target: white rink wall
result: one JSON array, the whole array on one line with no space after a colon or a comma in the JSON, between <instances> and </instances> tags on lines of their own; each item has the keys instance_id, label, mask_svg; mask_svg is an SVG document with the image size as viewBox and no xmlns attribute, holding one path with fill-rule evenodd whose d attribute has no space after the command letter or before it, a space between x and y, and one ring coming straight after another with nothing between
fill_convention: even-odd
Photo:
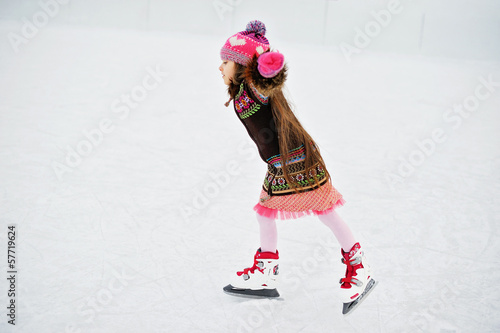
<instances>
[{"instance_id":1,"label":"white rink wall","mask_svg":"<svg viewBox=\"0 0 500 333\"><path fill-rule=\"evenodd\" d=\"M500 0L441 0L437 1L377 0L366 2L339 0L295 0L283 1L245 0L66 0L0 0L0 20L18 22L18 35L30 34L30 23L41 28L46 25L63 24L146 30L155 30L224 36L242 30L249 20L259 19L266 23L270 40L279 48L280 41L325 45L337 49L345 54L347 58L362 52L402 53L479 60L500 60Z\"/></svg>"}]
</instances>

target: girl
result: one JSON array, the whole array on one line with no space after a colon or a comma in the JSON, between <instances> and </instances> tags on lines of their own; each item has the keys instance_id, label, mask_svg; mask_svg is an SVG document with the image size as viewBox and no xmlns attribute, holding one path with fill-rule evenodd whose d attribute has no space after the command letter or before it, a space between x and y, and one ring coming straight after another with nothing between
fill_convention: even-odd
<instances>
[{"instance_id":1,"label":"girl","mask_svg":"<svg viewBox=\"0 0 500 333\"><path fill-rule=\"evenodd\" d=\"M361 246L355 239L348 226L334 210L345 203L342 196L331 184L330 177L317 145L296 118L282 92L282 87L287 77L287 68L282 54L270 51L269 43L265 36L266 30L265 25L259 21L252 21L247 24L246 30L231 36L221 49L222 64L219 69L230 96L226 108L233 99L235 112L256 144L261 158L267 163L267 169L259 201L254 208L260 228L260 247L255 254L253 266L238 272L234 275L234 281L223 289L227 293L245 296L270 297L280 297L277 290L278 262L276 219L289 219L311 214L317 215L322 222L331 229L341 245L342 262L347 265L346 274L340 281L345 313L349 312L375 284Z\"/></svg>"}]
</instances>

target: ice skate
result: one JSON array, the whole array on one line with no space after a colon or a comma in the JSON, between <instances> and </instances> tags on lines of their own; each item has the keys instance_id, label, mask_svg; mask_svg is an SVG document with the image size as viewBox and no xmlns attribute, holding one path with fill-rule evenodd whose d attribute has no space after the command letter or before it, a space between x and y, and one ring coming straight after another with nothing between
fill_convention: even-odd
<instances>
[{"instance_id":1,"label":"ice skate","mask_svg":"<svg viewBox=\"0 0 500 333\"><path fill-rule=\"evenodd\" d=\"M341 295L343 303L343 315L347 314L356 308L362 301L373 289L376 286L377 282L373 279L371 271L363 251L359 243L356 243L349 252L344 252L342 249L342 262L347 265L346 276L340 280L341 287Z\"/></svg>"},{"instance_id":2,"label":"ice skate","mask_svg":"<svg viewBox=\"0 0 500 333\"><path fill-rule=\"evenodd\" d=\"M252 267L239 271L234 275L231 283L223 288L224 292L233 295L246 297L269 298L274 298L280 296L276 288L278 273L279 275L278 266L279 255L277 250L276 253L268 252L262 252L259 247L254 257L254 263Z\"/></svg>"}]
</instances>

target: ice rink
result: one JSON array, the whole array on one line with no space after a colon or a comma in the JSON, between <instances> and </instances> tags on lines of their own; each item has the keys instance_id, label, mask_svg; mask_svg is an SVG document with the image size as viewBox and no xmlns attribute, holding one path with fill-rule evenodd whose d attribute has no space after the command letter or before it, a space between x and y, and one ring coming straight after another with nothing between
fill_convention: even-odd
<instances>
[{"instance_id":1,"label":"ice rink","mask_svg":"<svg viewBox=\"0 0 500 333\"><path fill-rule=\"evenodd\" d=\"M350 63L336 48L270 40L283 53L290 68L287 89L299 119L320 146L336 187L344 196L347 204L338 210L365 248L379 285L356 311L343 318L337 285L346 267L340 263L340 249L332 233L314 217L278 222L281 283L281 300L240 299L221 292L233 271L250 266L258 243L258 226L252 208L257 201L266 166L231 107L222 105L228 98L218 68L220 63L219 50L227 37L155 31L50 25L14 52L8 38L0 38L0 277L0 332L260 332L388 332L419 332L452 333L500 331L500 270L499 194L500 186L500 62L457 59L365 51L355 55ZM15 297L9 297L11 269L7 266L8 226L16 227L15 252ZM15 298L16 326L8 324L9 303ZM17 25L1 21L0 35L19 30Z\"/></svg>"}]
</instances>

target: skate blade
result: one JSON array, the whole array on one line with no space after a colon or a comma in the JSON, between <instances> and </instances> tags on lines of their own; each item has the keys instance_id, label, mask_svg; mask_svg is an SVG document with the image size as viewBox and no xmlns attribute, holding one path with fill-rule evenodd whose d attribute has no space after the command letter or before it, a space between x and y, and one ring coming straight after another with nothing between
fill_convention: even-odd
<instances>
[{"instance_id":1,"label":"skate blade","mask_svg":"<svg viewBox=\"0 0 500 333\"><path fill-rule=\"evenodd\" d=\"M249 298L269 298L277 299L281 296L276 289L265 289L255 290L242 288L238 288L234 287L230 284L223 288L224 292L230 295Z\"/></svg>"},{"instance_id":2,"label":"skate blade","mask_svg":"<svg viewBox=\"0 0 500 333\"><path fill-rule=\"evenodd\" d=\"M350 313L358 307L362 302L370 293L375 287L378 283L378 281L373 280L375 279L371 279L368 283L367 287L361 295L355 301L343 304L343 312L342 310L343 315L346 315Z\"/></svg>"}]
</instances>

